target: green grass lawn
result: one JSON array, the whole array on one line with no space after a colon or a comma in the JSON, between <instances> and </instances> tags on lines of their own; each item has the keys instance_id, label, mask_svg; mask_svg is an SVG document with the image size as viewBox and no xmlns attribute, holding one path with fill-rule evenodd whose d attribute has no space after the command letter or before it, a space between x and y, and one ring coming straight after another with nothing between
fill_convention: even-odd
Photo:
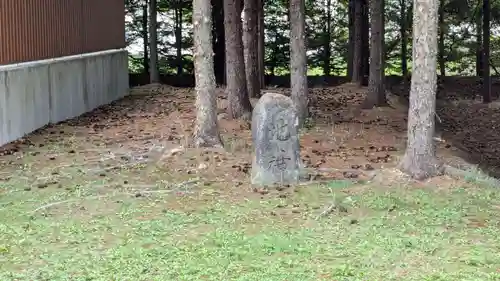
<instances>
[{"instance_id":1,"label":"green grass lawn","mask_svg":"<svg viewBox=\"0 0 500 281\"><path fill-rule=\"evenodd\" d=\"M198 186L186 191L134 194L122 188L106 189L76 186L63 188L51 187L27 191L20 185L7 182L0 187L0 280L273 280L500 280L500 190L491 188L459 187L452 189L396 187L387 188L334 182L327 185L291 188L262 195L251 192L246 187L230 192L214 186ZM338 207L329 214L321 215L333 202Z\"/></svg>"}]
</instances>

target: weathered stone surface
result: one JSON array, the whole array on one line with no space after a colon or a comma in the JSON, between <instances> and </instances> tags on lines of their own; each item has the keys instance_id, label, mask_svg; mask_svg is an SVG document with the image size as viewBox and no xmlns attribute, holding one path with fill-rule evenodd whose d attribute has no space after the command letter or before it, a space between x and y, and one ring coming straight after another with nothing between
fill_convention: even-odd
<instances>
[{"instance_id":1,"label":"weathered stone surface","mask_svg":"<svg viewBox=\"0 0 500 281\"><path fill-rule=\"evenodd\" d=\"M296 183L299 181L300 167L300 149L298 131L298 115L292 101L289 97L276 93L265 93L259 100L255 106L252 117L252 134L254 149L254 154L252 166L252 176L251 180L252 184L261 185L288 184Z\"/></svg>"}]
</instances>

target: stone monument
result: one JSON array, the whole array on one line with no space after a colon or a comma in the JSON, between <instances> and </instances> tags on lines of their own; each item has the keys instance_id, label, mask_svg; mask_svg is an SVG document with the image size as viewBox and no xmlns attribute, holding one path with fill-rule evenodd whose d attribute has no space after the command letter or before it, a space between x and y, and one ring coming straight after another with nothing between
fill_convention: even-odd
<instances>
[{"instance_id":1,"label":"stone monument","mask_svg":"<svg viewBox=\"0 0 500 281\"><path fill-rule=\"evenodd\" d=\"M299 182L300 166L300 149L298 131L298 115L291 98L277 93L265 93L259 100L255 106L252 116L252 135L254 150L251 178L251 183L255 185L293 184Z\"/></svg>"}]
</instances>

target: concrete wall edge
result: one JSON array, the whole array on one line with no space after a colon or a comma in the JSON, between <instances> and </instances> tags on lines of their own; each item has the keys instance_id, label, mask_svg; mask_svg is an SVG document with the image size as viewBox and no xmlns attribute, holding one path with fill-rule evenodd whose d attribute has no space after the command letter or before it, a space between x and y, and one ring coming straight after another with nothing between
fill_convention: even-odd
<instances>
[{"instance_id":1,"label":"concrete wall edge","mask_svg":"<svg viewBox=\"0 0 500 281\"><path fill-rule=\"evenodd\" d=\"M114 54L116 53L129 52L124 48L120 48L122 49L117 49L107 50L96 52L61 57L42 60L32 61L13 64L4 65L0 65L0 71L9 71L26 68L43 66L43 65L56 63L59 62L65 62L75 60L79 60L91 57L94 57Z\"/></svg>"}]
</instances>

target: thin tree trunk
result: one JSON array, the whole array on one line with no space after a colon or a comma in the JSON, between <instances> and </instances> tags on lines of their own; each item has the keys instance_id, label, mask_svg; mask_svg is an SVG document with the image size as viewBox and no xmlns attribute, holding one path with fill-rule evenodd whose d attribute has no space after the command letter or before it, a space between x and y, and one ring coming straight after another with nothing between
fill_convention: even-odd
<instances>
[{"instance_id":1,"label":"thin tree trunk","mask_svg":"<svg viewBox=\"0 0 500 281\"><path fill-rule=\"evenodd\" d=\"M150 48L150 83L159 83L160 79L158 65L157 39L157 0L150 0L149 13L150 18L149 20L150 26L149 24L150 37L149 35L150 44L149 42Z\"/></svg>"},{"instance_id":2,"label":"thin tree trunk","mask_svg":"<svg viewBox=\"0 0 500 281\"><path fill-rule=\"evenodd\" d=\"M259 80L260 88L263 89L265 88L265 38L264 5L264 0L258 0L258 35L259 39L258 46L258 51L259 73Z\"/></svg>"},{"instance_id":3,"label":"thin tree trunk","mask_svg":"<svg viewBox=\"0 0 500 281\"><path fill-rule=\"evenodd\" d=\"M297 109L299 117L299 126L302 126L308 116L308 96L307 73L306 41L305 26L305 0L290 0L290 41L290 68L291 72L290 76L291 80L291 95Z\"/></svg>"},{"instance_id":4,"label":"thin tree trunk","mask_svg":"<svg viewBox=\"0 0 500 281\"><path fill-rule=\"evenodd\" d=\"M440 78L443 79L446 75L445 54L445 44L444 39L446 31L445 28L446 28L444 20L444 6L445 2L446 1L442 0L438 3L440 3L439 12L439 49L438 54L439 52L439 58Z\"/></svg>"},{"instance_id":5,"label":"thin tree trunk","mask_svg":"<svg viewBox=\"0 0 500 281\"><path fill-rule=\"evenodd\" d=\"M371 39L370 37L371 45L370 52L369 77L368 94L366 99L363 104L363 108L370 109L376 106L383 106L387 105L384 81L385 76L384 71L384 15L384 0L370 0L370 11Z\"/></svg>"},{"instance_id":6,"label":"thin tree trunk","mask_svg":"<svg viewBox=\"0 0 500 281\"><path fill-rule=\"evenodd\" d=\"M212 7L210 2L205 0L193 0L193 18L194 40L194 59L196 88L196 123L193 138L193 144L197 147L221 147L222 143L218 129L217 118L217 103L215 90L216 86L214 72L212 41L212 30L211 11Z\"/></svg>"},{"instance_id":7,"label":"thin tree trunk","mask_svg":"<svg viewBox=\"0 0 500 281\"><path fill-rule=\"evenodd\" d=\"M362 29L362 63L361 68L362 66L361 74L362 72L361 86L368 86L369 72L369 60L370 56L369 35L369 11L368 0L363 0Z\"/></svg>"},{"instance_id":8,"label":"thin tree trunk","mask_svg":"<svg viewBox=\"0 0 500 281\"><path fill-rule=\"evenodd\" d=\"M214 22L213 30L214 34L213 38L214 60L214 66L216 79L216 83L220 85L226 85L225 59L225 40L224 21L223 0L211 0L213 9L212 14L213 24Z\"/></svg>"},{"instance_id":9,"label":"thin tree trunk","mask_svg":"<svg viewBox=\"0 0 500 281\"><path fill-rule=\"evenodd\" d=\"M246 78L242 37L241 7L242 1L238 0L224 0L224 17L225 37L226 59L226 70L227 84L226 91L228 98L228 117L231 119L240 118L244 120L251 120L252 107L249 99L246 82Z\"/></svg>"},{"instance_id":10,"label":"thin tree trunk","mask_svg":"<svg viewBox=\"0 0 500 281\"><path fill-rule=\"evenodd\" d=\"M244 0L244 16L245 20L244 27L245 68L247 88L249 96L255 98L260 97L260 89L259 66L259 57L258 55L259 51L258 16L258 4L256 0Z\"/></svg>"},{"instance_id":11,"label":"thin tree trunk","mask_svg":"<svg viewBox=\"0 0 500 281\"><path fill-rule=\"evenodd\" d=\"M407 48L407 44L408 40L407 33L407 27L408 21L407 23L406 6L406 0L400 0L400 10L401 20L400 25L401 47L401 63L403 83L403 87L405 94L409 87L408 79Z\"/></svg>"},{"instance_id":12,"label":"thin tree trunk","mask_svg":"<svg viewBox=\"0 0 500 281\"><path fill-rule=\"evenodd\" d=\"M352 66L352 78L351 82L359 84L362 84L363 75L362 71L363 53L363 18L362 20L363 12L363 0L354 0L354 42Z\"/></svg>"},{"instance_id":13,"label":"thin tree trunk","mask_svg":"<svg viewBox=\"0 0 500 281\"><path fill-rule=\"evenodd\" d=\"M331 75L331 67L330 63L331 55L331 6L331 0L327 0L326 7L326 20L324 28L324 43L323 41L324 47L323 67L324 75L327 77Z\"/></svg>"},{"instance_id":14,"label":"thin tree trunk","mask_svg":"<svg viewBox=\"0 0 500 281\"><path fill-rule=\"evenodd\" d=\"M143 66L144 72L145 74L149 74L149 64L148 37L148 4L147 0L145 0L143 5L142 8L142 29L141 34L142 32L143 46L143 54L144 52L143 61Z\"/></svg>"},{"instance_id":15,"label":"thin tree trunk","mask_svg":"<svg viewBox=\"0 0 500 281\"><path fill-rule=\"evenodd\" d=\"M285 13L286 18L286 21L290 22L291 18L290 20L290 1L292 0L284 0L284 4L286 9L286 15Z\"/></svg>"},{"instance_id":16,"label":"thin tree trunk","mask_svg":"<svg viewBox=\"0 0 500 281\"><path fill-rule=\"evenodd\" d=\"M483 55L482 59L483 65L483 103L490 103L492 98L491 88L490 65L489 63L490 53L490 1L489 0L483 0Z\"/></svg>"},{"instance_id":17,"label":"thin tree trunk","mask_svg":"<svg viewBox=\"0 0 500 281\"><path fill-rule=\"evenodd\" d=\"M273 77L275 76L275 70L277 63L277 55L278 51L277 49L278 43L277 45L278 39L276 33L275 36L273 38L273 42L271 50L270 58L269 63L270 72L270 76Z\"/></svg>"},{"instance_id":18,"label":"thin tree trunk","mask_svg":"<svg viewBox=\"0 0 500 281\"><path fill-rule=\"evenodd\" d=\"M433 141L435 126L435 112L437 77L436 73L437 67L437 60L436 56L438 47L437 36L438 38L438 0L414 0L413 43L413 66L408 118L408 133L407 148L400 165L400 170L418 180L423 180L442 173L444 168L438 162L435 156L435 145Z\"/></svg>"},{"instance_id":19,"label":"thin tree trunk","mask_svg":"<svg viewBox=\"0 0 500 281\"><path fill-rule=\"evenodd\" d=\"M353 62L354 58L355 40L355 1L357 0L348 0L348 27L349 33L347 49L347 77L350 81L354 81L353 76Z\"/></svg>"},{"instance_id":20,"label":"thin tree trunk","mask_svg":"<svg viewBox=\"0 0 500 281\"><path fill-rule=\"evenodd\" d=\"M483 76L482 72L483 68L482 53L482 21L483 17L481 12L480 11L476 17L476 23L475 21L476 27L476 74L479 78Z\"/></svg>"},{"instance_id":21,"label":"thin tree trunk","mask_svg":"<svg viewBox=\"0 0 500 281\"><path fill-rule=\"evenodd\" d=\"M182 0L177 0L175 11L175 25L176 49L177 53L176 53L177 75L181 76L183 72L182 51L182 16L183 18L182 9L183 9Z\"/></svg>"}]
</instances>

